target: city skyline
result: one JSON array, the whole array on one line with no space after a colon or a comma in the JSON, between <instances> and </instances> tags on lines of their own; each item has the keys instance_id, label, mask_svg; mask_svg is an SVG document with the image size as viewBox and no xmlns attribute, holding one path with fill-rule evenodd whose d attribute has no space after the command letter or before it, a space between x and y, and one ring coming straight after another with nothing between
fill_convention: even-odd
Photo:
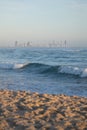
<instances>
[{"instance_id":1,"label":"city skyline","mask_svg":"<svg viewBox=\"0 0 87 130\"><path fill-rule=\"evenodd\" d=\"M44 41L42 40L50 41L54 40L59 41L63 41L65 40L70 41L69 47L70 46L86 46L87 48L87 35L86 37L87 31L87 24L86 26L87 20L87 16L86 18L87 10L87 1L85 0L81 1L83 0L32 0L34 1L25 0L19 1L21 0L4 0L2 1L0 0L0 18L1 16L0 25L0 46L8 45L12 45L16 40L20 42L31 41Z\"/></svg>"},{"instance_id":2,"label":"city skyline","mask_svg":"<svg viewBox=\"0 0 87 130\"><path fill-rule=\"evenodd\" d=\"M20 42L16 40L12 46L9 47L38 47L36 46L41 47L68 47L67 41L66 40L62 41L63 40L59 41L58 40L46 41L42 40L44 41L31 41L21 42L20 44ZM69 41L68 42L69 44ZM41 43L41 44L40 45L40 43Z\"/></svg>"}]
</instances>

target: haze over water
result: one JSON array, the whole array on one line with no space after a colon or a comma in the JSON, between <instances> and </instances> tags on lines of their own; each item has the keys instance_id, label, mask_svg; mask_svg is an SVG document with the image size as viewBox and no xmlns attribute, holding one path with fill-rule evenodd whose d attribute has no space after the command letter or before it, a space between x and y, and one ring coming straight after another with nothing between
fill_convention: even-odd
<instances>
[{"instance_id":1,"label":"haze over water","mask_svg":"<svg viewBox=\"0 0 87 130\"><path fill-rule=\"evenodd\" d=\"M46 40L48 41L52 40L63 41L65 40L70 41L69 46L70 47L74 46L75 47L87 47L87 16L86 18L87 12L87 1L85 0L32 0L34 1L26 0L0 0L0 46L8 46L8 45L12 46L16 40L20 43L24 43L28 41L40 41ZM40 47L41 45L43 43L39 42Z\"/></svg>"}]
</instances>

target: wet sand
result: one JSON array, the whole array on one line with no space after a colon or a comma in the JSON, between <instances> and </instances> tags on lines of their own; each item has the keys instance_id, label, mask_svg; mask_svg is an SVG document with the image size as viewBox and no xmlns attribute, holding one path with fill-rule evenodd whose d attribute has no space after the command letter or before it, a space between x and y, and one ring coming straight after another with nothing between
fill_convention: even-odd
<instances>
[{"instance_id":1,"label":"wet sand","mask_svg":"<svg viewBox=\"0 0 87 130\"><path fill-rule=\"evenodd\" d=\"M4 90L0 90L0 130L87 130L87 98L75 96L58 95L41 94L28 92L22 91L14 91Z\"/></svg>"}]
</instances>

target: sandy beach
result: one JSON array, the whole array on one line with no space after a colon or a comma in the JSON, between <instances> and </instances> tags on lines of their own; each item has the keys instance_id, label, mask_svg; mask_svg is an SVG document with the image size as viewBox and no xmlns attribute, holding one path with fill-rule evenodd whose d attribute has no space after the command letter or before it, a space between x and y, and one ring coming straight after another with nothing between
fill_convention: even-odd
<instances>
[{"instance_id":1,"label":"sandy beach","mask_svg":"<svg viewBox=\"0 0 87 130\"><path fill-rule=\"evenodd\" d=\"M14 91L4 90L0 90L0 130L87 130L87 98L75 96L58 95L41 94L28 92L24 91Z\"/></svg>"}]
</instances>

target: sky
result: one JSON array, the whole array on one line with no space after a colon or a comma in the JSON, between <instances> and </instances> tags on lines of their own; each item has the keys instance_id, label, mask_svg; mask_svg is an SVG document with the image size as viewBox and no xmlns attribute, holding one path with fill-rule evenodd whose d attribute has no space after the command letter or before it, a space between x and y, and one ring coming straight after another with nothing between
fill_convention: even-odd
<instances>
[{"instance_id":1,"label":"sky","mask_svg":"<svg viewBox=\"0 0 87 130\"><path fill-rule=\"evenodd\" d=\"M35 41L41 41L45 40L47 41L56 40L61 41L65 40L69 41L70 46L86 46L87 48L87 0L0 0L0 43L1 47L3 45L13 44L16 40L20 42Z\"/></svg>"}]
</instances>

